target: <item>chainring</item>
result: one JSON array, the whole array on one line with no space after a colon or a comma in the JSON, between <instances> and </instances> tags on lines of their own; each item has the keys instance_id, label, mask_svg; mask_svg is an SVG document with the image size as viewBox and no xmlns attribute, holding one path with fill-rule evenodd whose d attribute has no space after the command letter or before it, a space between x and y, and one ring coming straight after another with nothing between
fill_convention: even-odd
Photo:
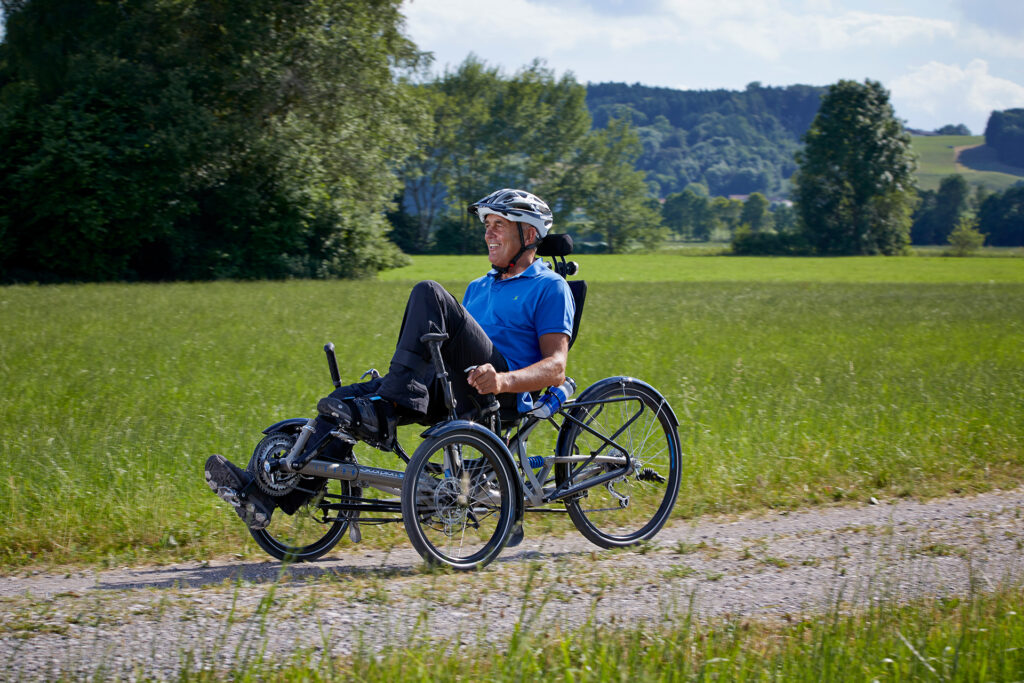
<instances>
[{"instance_id":1,"label":"chainring","mask_svg":"<svg viewBox=\"0 0 1024 683\"><path fill-rule=\"evenodd\" d=\"M288 473L276 467L267 467L271 462L283 460L288 455L295 443L297 435L281 432L273 432L262 439L256 447L249 464L248 470L254 477L258 486L264 493L274 496L283 496L295 490L301 477L300 473Z\"/></svg>"}]
</instances>

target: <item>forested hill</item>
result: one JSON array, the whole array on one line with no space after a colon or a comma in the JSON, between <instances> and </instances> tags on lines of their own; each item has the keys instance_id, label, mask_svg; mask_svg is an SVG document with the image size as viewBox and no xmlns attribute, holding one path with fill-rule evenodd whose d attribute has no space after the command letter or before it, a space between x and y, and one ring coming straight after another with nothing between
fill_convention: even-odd
<instances>
[{"instance_id":1,"label":"forested hill","mask_svg":"<svg viewBox=\"0 0 1024 683\"><path fill-rule=\"evenodd\" d=\"M716 90L706 91L688 91L618 83L602 83L587 85L587 103L595 128L603 128L610 118L629 115L645 149L636 166L645 172L656 196L665 197L693 183L704 184L711 195L748 194L757 191L772 197L788 194L788 179L796 169L794 154L800 146L800 138L813 122L826 87L802 85L769 88L753 82L743 91Z\"/></svg>"}]
</instances>

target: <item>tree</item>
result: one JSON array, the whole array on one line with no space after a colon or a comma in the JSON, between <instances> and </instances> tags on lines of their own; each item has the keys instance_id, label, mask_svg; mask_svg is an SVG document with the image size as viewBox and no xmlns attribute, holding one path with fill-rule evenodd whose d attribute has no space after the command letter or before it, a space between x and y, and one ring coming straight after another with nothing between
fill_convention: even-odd
<instances>
[{"instance_id":1,"label":"tree","mask_svg":"<svg viewBox=\"0 0 1024 683\"><path fill-rule=\"evenodd\" d=\"M711 228L711 217L708 197L688 187L681 192L673 194L666 198L661 210L663 223L667 228L688 239L705 240L709 239Z\"/></svg>"},{"instance_id":2,"label":"tree","mask_svg":"<svg viewBox=\"0 0 1024 683\"><path fill-rule=\"evenodd\" d=\"M428 250L435 228L443 221L457 220L460 234L480 242L464 207L497 187L528 187L544 197L557 197L563 188L565 167L591 126L585 103L585 90L570 74L558 78L538 60L509 77L471 55L459 67L418 88L432 115L431 129L420 149L403 167L407 203L418 220L416 250ZM561 222L573 206L557 201L553 207L556 222ZM452 249L449 230L446 249ZM479 248L477 243L458 250Z\"/></svg>"},{"instance_id":3,"label":"tree","mask_svg":"<svg viewBox=\"0 0 1024 683\"><path fill-rule=\"evenodd\" d=\"M395 264L402 256L386 239L384 214L398 188L390 160L404 157L413 144L419 109L401 74L421 58L403 32L399 0L373 2L252 0L246 3L150 0L127 3L96 0L5 0L6 32L0 48L0 189L0 266L9 277L25 279L201 279L215 277L358 276Z\"/></svg>"},{"instance_id":4,"label":"tree","mask_svg":"<svg viewBox=\"0 0 1024 683\"><path fill-rule=\"evenodd\" d=\"M949 235L965 214L970 210L971 198L970 188L963 176L956 174L942 178L937 192L926 191L920 192L919 203L912 216L911 241L915 244L945 244Z\"/></svg>"},{"instance_id":5,"label":"tree","mask_svg":"<svg viewBox=\"0 0 1024 683\"><path fill-rule=\"evenodd\" d=\"M709 205L712 223L710 232L731 236L740 225L740 218L743 208L743 201L735 200L724 197L716 197L711 200Z\"/></svg>"},{"instance_id":6,"label":"tree","mask_svg":"<svg viewBox=\"0 0 1024 683\"><path fill-rule=\"evenodd\" d=\"M977 230L978 221L974 218L965 216L960 218L957 224L948 237L948 243L951 247L950 253L955 256L966 256L979 250L984 244L985 236Z\"/></svg>"},{"instance_id":7,"label":"tree","mask_svg":"<svg viewBox=\"0 0 1024 683\"><path fill-rule=\"evenodd\" d=\"M948 124L939 128L934 131L936 135L960 135L967 136L971 135L969 128L964 124Z\"/></svg>"},{"instance_id":8,"label":"tree","mask_svg":"<svg viewBox=\"0 0 1024 683\"><path fill-rule=\"evenodd\" d=\"M1024 184L1018 184L1000 193L991 194L983 202L979 211L979 229L987 235L989 244L995 246L1024 246Z\"/></svg>"},{"instance_id":9,"label":"tree","mask_svg":"<svg viewBox=\"0 0 1024 683\"><path fill-rule=\"evenodd\" d=\"M771 229L771 215L768 209L770 205L767 199L763 194L755 192L749 196L743 205L739 220L740 224L747 225L753 233L763 232Z\"/></svg>"},{"instance_id":10,"label":"tree","mask_svg":"<svg viewBox=\"0 0 1024 683\"><path fill-rule=\"evenodd\" d=\"M569 205L581 208L590 222L592 231L601 235L611 251L624 251L635 245L653 248L665 238L657 202L649 198L644 173L635 169L634 162L640 151L640 144L628 121L611 119L607 128L590 133L566 173L563 199Z\"/></svg>"},{"instance_id":11,"label":"tree","mask_svg":"<svg viewBox=\"0 0 1024 683\"><path fill-rule=\"evenodd\" d=\"M1024 109L1018 108L1001 111L993 111L987 123L984 135L986 144L995 150L999 159L1007 164L1019 167L1024 167Z\"/></svg>"},{"instance_id":12,"label":"tree","mask_svg":"<svg viewBox=\"0 0 1024 683\"><path fill-rule=\"evenodd\" d=\"M915 197L914 182L915 161L910 146L910 137L894 114L887 92L880 83L868 80L863 84L843 79L830 88L810 129L804 138L806 146L797 156L799 169L795 177L795 199L804 235L820 254L896 254L904 249L909 239L910 217Z\"/></svg>"}]
</instances>

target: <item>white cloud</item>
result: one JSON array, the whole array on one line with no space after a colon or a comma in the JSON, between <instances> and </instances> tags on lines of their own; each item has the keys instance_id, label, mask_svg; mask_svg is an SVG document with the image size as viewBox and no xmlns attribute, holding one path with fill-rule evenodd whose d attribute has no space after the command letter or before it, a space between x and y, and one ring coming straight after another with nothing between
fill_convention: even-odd
<instances>
[{"instance_id":1,"label":"white cloud","mask_svg":"<svg viewBox=\"0 0 1024 683\"><path fill-rule=\"evenodd\" d=\"M777 59L786 53L812 50L830 52L856 48L889 47L903 45L910 41L930 41L953 36L956 27L949 21L915 16L905 16L854 11L834 11L829 3L813 3L791 8L785 2L766 0L744 0L725 2L718 0L666 0L666 7L680 27L693 38L712 44L726 45L752 52L764 58Z\"/></svg>"},{"instance_id":2,"label":"white cloud","mask_svg":"<svg viewBox=\"0 0 1024 683\"><path fill-rule=\"evenodd\" d=\"M646 12L614 17L581 2L552 4L544 0L414 0L404 5L411 34L428 44L449 40L468 45L496 43L512 54L532 51L534 56L547 56L584 48L601 48L625 54L629 49L659 43L679 52L701 49L713 52L736 51L775 62L787 54L820 51L831 53L852 49L881 49L904 45L910 41L933 41L951 38L956 28L950 21L913 16L902 16L856 11L832 10L827 2L797 3L774 0L661 0L660 6L648 6ZM473 48L478 54L488 50Z\"/></svg>"},{"instance_id":3,"label":"white cloud","mask_svg":"<svg viewBox=\"0 0 1024 683\"><path fill-rule=\"evenodd\" d=\"M543 56L591 45L609 47L616 50L623 50L655 40L671 38L674 32L673 28L650 20L650 16L633 16L617 17L612 21L588 8L577 6L553 6L527 0L420 0L405 3L405 12L410 33L423 43L431 44L452 39L478 53L487 52L490 47L515 54L531 52L533 56Z\"/></svg>"},{"instance_id":4,"label":"white cloud","mask_svg":"<svg viewBox=\"0 0 1024 683\"><path fill-rule=\"evenodd\" d=\"M999 21L1012 21L1024 9L1024 0L965 0L887 2L883 0L644 0L627 4L624 0L407 0L403 7L411 36L422 48L435 51L438 69L460 63L471 51L490 64L512 71L540 56L557 71L573 71L581 81L623 81L684 88L741 87L750 80L779 85L798 83L830 84L841 78L880 80L890 87L898 114L916 128L962 122L979 131L991 110L1023 105L1018 75L1024 66L1024 41L1013 37L1021 26L997 28Z\"/></svg>"},{"instance_id":5,"label":"white cloud","mask_svg":"<svg viewBox=\"0 0 1024 683\"><path fill-rule=\"evenodd\" d=\"M991 111L1024 106L1024 85L989 73L989 65L984 59L974 59L965 67L933 61L913 69L889 83L894 105L899 115L916 127L930 129L946 124L966 123L973 133L981 134Z\"/></svg>"}]
</instances>

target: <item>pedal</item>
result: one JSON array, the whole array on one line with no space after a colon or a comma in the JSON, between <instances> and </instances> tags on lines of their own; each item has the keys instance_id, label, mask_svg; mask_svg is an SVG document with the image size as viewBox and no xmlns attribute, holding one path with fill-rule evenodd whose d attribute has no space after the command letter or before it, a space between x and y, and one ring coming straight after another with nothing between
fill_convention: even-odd
<instances>
[{"instance_id":1,"label":"pedal","mask_svg":"<svg viewBox=\"0 0 1024 683\"><path fill-rule=\"evenodd\" d=\"M358 521L353 519L349 523L349 531L350 541L353 543L357 543L361 542L361 533Z\"/></svg>"}]
</instances>

